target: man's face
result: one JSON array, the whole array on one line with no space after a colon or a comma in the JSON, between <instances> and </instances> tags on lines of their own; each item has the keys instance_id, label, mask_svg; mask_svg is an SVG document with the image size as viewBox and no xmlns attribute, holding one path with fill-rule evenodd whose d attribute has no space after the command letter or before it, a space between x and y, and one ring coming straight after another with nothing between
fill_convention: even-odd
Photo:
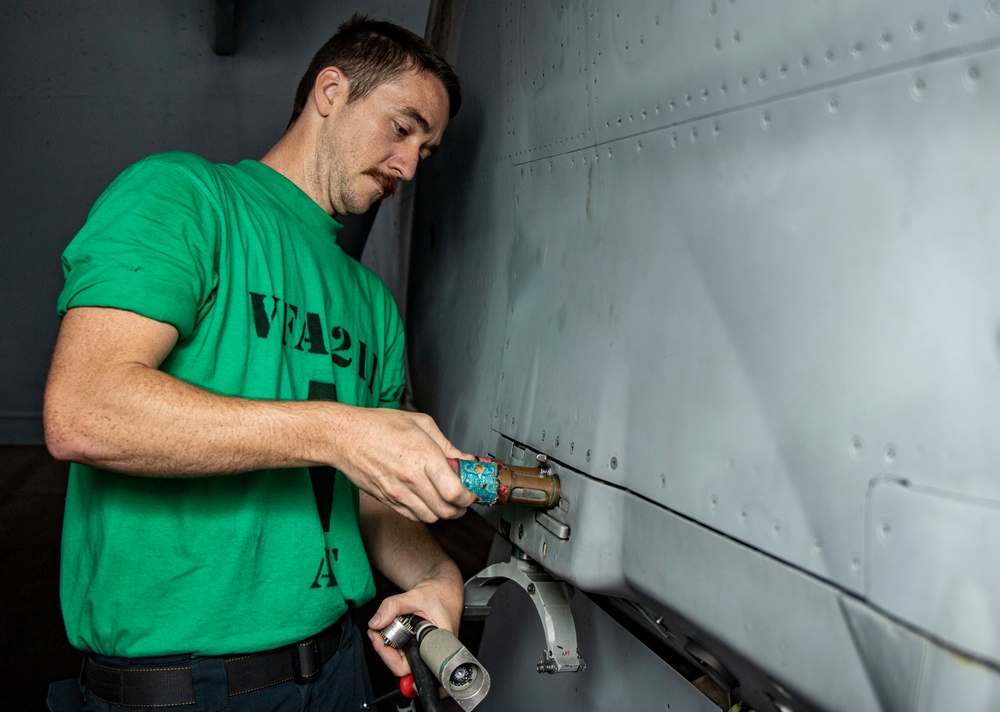
<instances>
[{"instance_id":1,"label":"man's face","mask_svg":"<svg viewBox=\"0 0 1000 712\"><path fill-rule=\"evenodd\" d=\"M321 194L328 198L333 214L359 214L365 212L377 199L394 194L398 180L409 180L413 178L419 160L432 154L439 144L448 120L449 97L439 79L426 72L411 71L375 88L368 96L349 104L342 101L326 120L321 131L316 158L316 176Z\"/></svg>"}]
</instances>

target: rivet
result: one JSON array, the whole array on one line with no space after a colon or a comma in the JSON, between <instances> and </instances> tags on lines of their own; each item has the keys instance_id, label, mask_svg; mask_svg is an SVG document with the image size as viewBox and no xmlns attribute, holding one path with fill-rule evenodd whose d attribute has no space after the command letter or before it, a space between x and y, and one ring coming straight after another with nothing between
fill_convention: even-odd
<instances>
[{"instance_id":1,"label":"rivet","mask_svg":"<svg viewBox=\"0 0 1000 712\"><path fill-rule=\"evenodd\" d=\"M778 68L779 75L781 78L785 78L788 69L787 64L781 63Z\"/></svg>"},{"instance_id":2,"label":"rivet","mask_svg":"<svg viewBox=\"0 0 1000 712\"><path fill-rule=\"evenodd\" d=\"M642 145L641 141L638 141L636 145L636 154L641 153L642 149Z\"/></svg>"},{"instance_id":3,"label":"rivet","mask_svg":"<svg viewBox=\"0 0 1000 712\"><path fill-rule=\"evenodd\" d=\"M852 455L856 456L860 454L863 448L863 444L860 436L853 436L850 442L850 451Z\"/></svg>"},{"instance_id":4,"label":"rivet","mask_svg":"<svg viewBox=\"0 0 1000 712\"><path fill-rule=\"evenodd\" d=\"M892 39L893 39L891 33L887 32L883 32L880 36L879 40L879 44L883 51L887 51L891 49Z\"/></svg>"},{"instance_id":5,"label":"rivet","mask_svg":"<svg viewBox=\"0 0 1000 712\"><path fill-rule=\"evenodd\" d=\"M592 455L591 450L588 449L586 453L586 461L588 462L592 461L591 460Z\"/></svg>"},{"instance_id":6,"label":"rivet","mask_svg":"<svg viewBox=\"0 0 1000 712\"><path fill-rule=\"evenodd\" d=\"M979 90L979 84L981 76L979 68L975 66L973 66L968 69L963 77L963 83L966 89L971 92Z\"/></svg>"},{"instance_id":7,"label":"rivet","mask_svg":"<svg viewBox=\"0 0 1000 712\"><path fill-rule=\"evenodd\" d=\"M733 36L733 40L735 44L739 44L741 41L741 35L739 31L736 31Z\"/></svg>"},{"instance_id":8,"label":"rivet","mask_svg":"<svg viewBox=\"0 0 1000 712\"><path fill-rule=\"evenodd\" d=\"M610 461L610 466L612 470L616 470L618 466L618 461L616 457L612 457Z\"/></svg>"},{"instance_id":9,"label":"rivet","mask_svg":"<svg viewBox=\"0 0 1000 712\"><path fill-rule=\"evenodd\" d=\"M721 86L720 84L720 94L724 96L727 92L727 86L726 84L722 84Z\"/></svg>"},{"instance_id":10,"label":"rivet","mask_svg":"<svg viewBox=\"0 0 1000 712\"><path fill-rule=\"evenodd\" d=\"M543 430L541 435L541 439L543 443L544 442L546 438L546 432L547 431Z\"/></svg>"},{"instance_id":11,"label":"rivet","mask_svg":"<svg viewBox=\"0 0 1000 712\"><path fill-rule=\"evenodd\" d=\"M717 52L721 50L722 44L720 39L716 38L714 42L714 48Z\"/></svg>"},{"instance_id":12,"label":"rivet","mask_svg":"<svg viewBox=\"0 0 1000 712\"><path fill-rule=\"evenodd\" d=\"M805 55L800 61L800 66L803 71L808 71L811 65L811 61L808 55Z\"/></svg>"},{"instance_id":13,"label":"rivet","mask_svg":"<svg viewBox=\"0 0 1000 712\"><path fill-rule=\"evenodd\" d=\"M861 41L857 41L852 43L850 51L852 55L856 58L860 56L864 49L864 45Z\"/></svg>"},{"instance_id":14,"label":"rivet","mask_svg":"<svg viewBox=\"0 0 1000 712\"><path fill-rule=\"evenodd\" d=\"M557 447L558 448L560 444L560 438L558 435L555 440L555 447Z\"/></svg>"},{"instance_id":15,"label":"rivet","mask_svg":"<svg viewBox=\"0 0 1000 712\"><path fill-rule=\"evenodd\" d=\"M718 10L717 6L715 2L712 2L709 9L711 15L713 16L717 14Z\"/></svg>"},{"instance_id":16,"label":"rivet","mask_svg":"<svg viewBox=\"0 0 1000 712\"><path fill-rule=\"evenodd\" d=\"M945 23L949 28L953 29L961 24L961 15L957 11L953 11L948 14Z\"/></svg>"},{"instance_id":17,"label":"rivet","mask_svg":"<svg viewBox=\"0 0 1000 712\"><path fill-rule=\"evenodd\" d=\"M742 508L740 512L740 519L745 523L748 518L748 511L744 508Z\"/></svg>"},{"instance_id":18,"label":"rivet","mask_svg":"<svg viewBox=\"0 0 1000 712\"><path fill-rule=\"evenodd\" d=\"M661 473L660 478L660 485L662 489L665 489L666 485L666 475Z\"/></svg>"},{"instance_id":19,"label":"rivet","mask_svg":"<svg viewBox=\"0 0 1000 712\"><path fill-rule=\"evenodd\" d=\"M826 61L831 64L835 62L836 58L836 54L832 48L826 52L825 57Z\"/></svg>"},{"instance_id":20,"label":"rivet","mask_svg":"<svg viewBox=\"0 0 1000 712\"><path fill-rule=\"evenodd\" d=\"M856 571L860 570L861 566L861 558L856 554L852 556L850 564L852 570Z\"/></svg>"},{"instance_id":21,"label":"rivet","mask_svg":"<svg viewBox=\"0 0 1000 712\"><path fill-rule=\"evenodd\" d=\"M511 426L513 427L516 425L515 418L511 417Z\"/></svg>"},{"instance_id":22,"label":"rivet","mask_svg":"<svg viewBox=\"0 0 1000 712\"><path fill-rule=\"evenodd\" d=\"M575 448L575 443L573 442L571 442L570 447L570 452L571 454L574 452Z\"/></svg>"},{"instance_id":23,"label":"rivet","mask_svg":"<svg viewBox=\"0 0 1000 712\"><path fill-rule=\"evenodd\" d=\"M678 137L676 132L672 132L671 139L671 145L675 148L678 142Z\"/></svg>"},{"instance_id":24,"label":"rivet","mask_svg":"<svg viewBox=\"0 0 1000 712\"><path fill-rule=\"evenodd\" d=\"M818 537L813 539L811 550L814 555L819 555L822 551L822 542Z\"/></svg>"},{"instance_id":25,"label":"rivet","mask_svg":"<svg viewBox=\"0 0 1000 712\"><path fill-rule=\"evenodd\" d=\"M696 144L698 135L697 130L696 128L692 128L691 132L690 133L690 140L692 144Z\"/></svg>"},{"instance_id":26,"label":"rivet","mask_svg":"<svg viewBox=\"0 0 1000 712\"><path fill-rule=\"evenodd\" d=\"M923 98L926 92L926 82L921 78L916 78L911 85L911 95L915 101L922 101Z\"/></svg>"},{"instance_id":27,"label":"rivet","mask_svg":"<svg viewBox=\"0 0 1000 712\"><path fill-rule=\"evenodd\" d=\"M828 103L828 109L829 113L834 114L838 112L839 108L839 104L836 98L831 98Z\"/></svg>"},{"instance_id":28,"label":"rivet","mask_svg":"<svg viewBox=\"0 0 1000 712\"><path fill-rule=\"evenodd\" d=\"M884 538L887 537L891 534L891 527L888 522L883 520L880 524L879 534Z\"/></svg>"},{"instance_id":29,"label":"rivet","mask_svg":"<svg viewBox=\"0 0 1000 712\"><path fill-rule=\"evenodd\" d=\"M923 21L917 20L911 24L910 29L912 39L916 40L920 40L924 32L925 28Z\"/></svg>"},{"instance_id":30,"label":"rivet","mask_svg":"<svg viewBox=\"0 0 1000 712\"><path fill-rule=\"evenodd\" d=\"M758 78L759 82L763 84L767 81L767 76L766 72L763 68L758 74Z\"/></svg>"},{"instance_id":31,"label":"rivet","mask_svg":"<svg viewBox=\"0 0 1000 712\"><path fill-rule=\"evenodd\" d=\"M719 123L715 123L713 126L713 132L715 137L718 137L721 133L721 127Z\"/></svg>"},{"instance_id":32,"label":"rivet","mask_svg":"<svg viewBox=\"0 0 1000 712\"><path fill-rule=\"evenodd\" d=\"M517 533L518 539L522 539L523 538L524 530L523 524L519 524Z\"/></svg>"},{"instance_id":33,"label":"rivet","mask_svg":"<svg viewBox=\"0 0 1000 712\"><path fill-rule=\"evenodd\" d=\"M706 87L707 88L703 88L702 95L703 102L704 101L708 101L710 94L709 89Z\"/></svg>"},{"instance_id":34,"label":"rivet","mask_svg":"<svg viewBox=\"0 0 1000 712\"><path fill-rule=\"evenodd\" d=\"M673 100L672 97L668 103L668 108L671 112L675 110L676 105L674 99Z\"/></svg>"},{"instance_id":35,"label":"rivet","mask_svg":"<svg viewBox=\"0 0 1000 712\"><path fill-rule=\"evenodd\" d=\"M897 451L895 446L891 443L886 445L883 452L885 461L888 465L892 463L896 460L897 455Z\"/></svg>"},{"instance_id":36,"label":"rivet","mask_svg":"<svg viewBox=\"0 0 1000 712\"><path fill-rule=\"evenodd\" d=\"M710 498L710 506L713 510L717 508L718 500L717 496L713 494Z\"/></svg>"},{"instance_id":37,"label":"rivet","mask_svg":"<svg viewBox=\"0 0 1000 712\"><path fill-rule=\"evenodd\" d=\"M771 118L768 112L764 112L761 117L761 125L764 130L768 130L771 120Z\"/></svg>"},{"instance_id":38,"label":"rivet","mask_svg":"<svg viewBox=\"0 0 1000 712\"><path fill-rule=\"evenodd\" d=\"M685 100L684 98L685 105L690 106L692 99L691 95L689 93L685 95Z\"/></svg>"}]
</instances>

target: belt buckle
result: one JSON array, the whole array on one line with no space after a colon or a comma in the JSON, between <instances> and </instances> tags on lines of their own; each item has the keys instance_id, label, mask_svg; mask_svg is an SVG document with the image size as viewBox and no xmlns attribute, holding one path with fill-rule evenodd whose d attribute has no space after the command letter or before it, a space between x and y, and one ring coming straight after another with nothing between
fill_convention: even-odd
<instances>
[{"instance_id":1,"label":"belt buckle","mask_svg":"<svg viewBox=\"0 0 1000 712\"><path fill-rule=\"evenodd\" d=\"M318 642L316 638L293 645L291 652L293 677L296 683L301 685L309 683L320 671L321 659Z\"/></svg>"}]
</instances>

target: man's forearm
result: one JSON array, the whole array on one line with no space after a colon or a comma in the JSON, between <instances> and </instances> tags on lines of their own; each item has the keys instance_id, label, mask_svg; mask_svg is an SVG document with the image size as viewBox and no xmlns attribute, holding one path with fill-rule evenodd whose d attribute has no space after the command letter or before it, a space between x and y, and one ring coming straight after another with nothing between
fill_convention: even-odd
<instances>
[{"instance_id":1,"label":"man's forearm","mask_svg":"<svg viewBox=\"0 0 1000 712\"><path fill-rule=\"evenodd\" d=\"M406 520L362 491L360 505L360 529L371 563L404 591L382 601L369 623L368 636L376 652L395 675L402 676L410 669L401 652L384 645L378 633L398 615L415 614L457 635L464 605L464 589L460 570L441 549L423 524Z\"/></svg>"},{"instance_id":2,"label":"man's forearm","mask_svg":"<svg viewBox=\"0 0 1000 712\"><path fill-rule=\"evenodd\" d=\"M428 416L382 408L366 408L321 401L286 402L253 400L216 395L157 370L176 343L177 331L171 326L122 310L95 308L73 309L65 316L53 358L45 400L45 441L55 457L134 474L161 476L194 476L321 464L335 466L360 487L404 516L427 521L460 515L475 498L449 468L446 457L461 456Z\"/></svg>"},{"instance_id":3,"label":"man's forearm","mask_svg":"<svg viewBox=\"0 0 1000 712\"><path fill-rule=\"evenodd\" d=\"M463 582L460 570L441 548L424 524L400 518L395 512L362 492L360 504L360 529L371 564L402 590L408 591L428 580L433 579L449 582L461 590Z\"/></svg>"},{"instance_id":4,"label":"man's forearm","mask_svg":"<svg viewBox=\"0 0 1000 712\"><path fill-rule=\"evenodd\" d=\"M320 464L336 458L336 438L326 434L350 428L350 407L334 403L258 401L214 395L149 367L133 364L108 373L103 383L89 389L91 396L79 396L79 406L50 405L46 413L47 442L56 457L135 474L159 476L193 476Z\"/></svg>"}]
</instances>

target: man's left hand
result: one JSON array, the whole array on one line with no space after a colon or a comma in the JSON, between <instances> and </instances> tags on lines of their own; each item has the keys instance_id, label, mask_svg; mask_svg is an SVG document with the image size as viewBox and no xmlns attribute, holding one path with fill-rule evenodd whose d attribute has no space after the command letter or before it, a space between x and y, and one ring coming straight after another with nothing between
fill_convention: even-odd
<instances>
[{"instance_id":1,"label":"man's left hand","mask_svg":"<svg viewBox=\"0 0 1000 712\"><path fill-rule=\"evenodd\" d=\"M396 616L413 613L429 621L437 627L446 629L457 636L464 603L464 590L461 575L450 561L432 576L406 592L385 598L368 624L368 636L379 656L398 678L410 673L410 667L402 651L385 645L378 631L388 626Z\"/></svg>"}]
</instances>

